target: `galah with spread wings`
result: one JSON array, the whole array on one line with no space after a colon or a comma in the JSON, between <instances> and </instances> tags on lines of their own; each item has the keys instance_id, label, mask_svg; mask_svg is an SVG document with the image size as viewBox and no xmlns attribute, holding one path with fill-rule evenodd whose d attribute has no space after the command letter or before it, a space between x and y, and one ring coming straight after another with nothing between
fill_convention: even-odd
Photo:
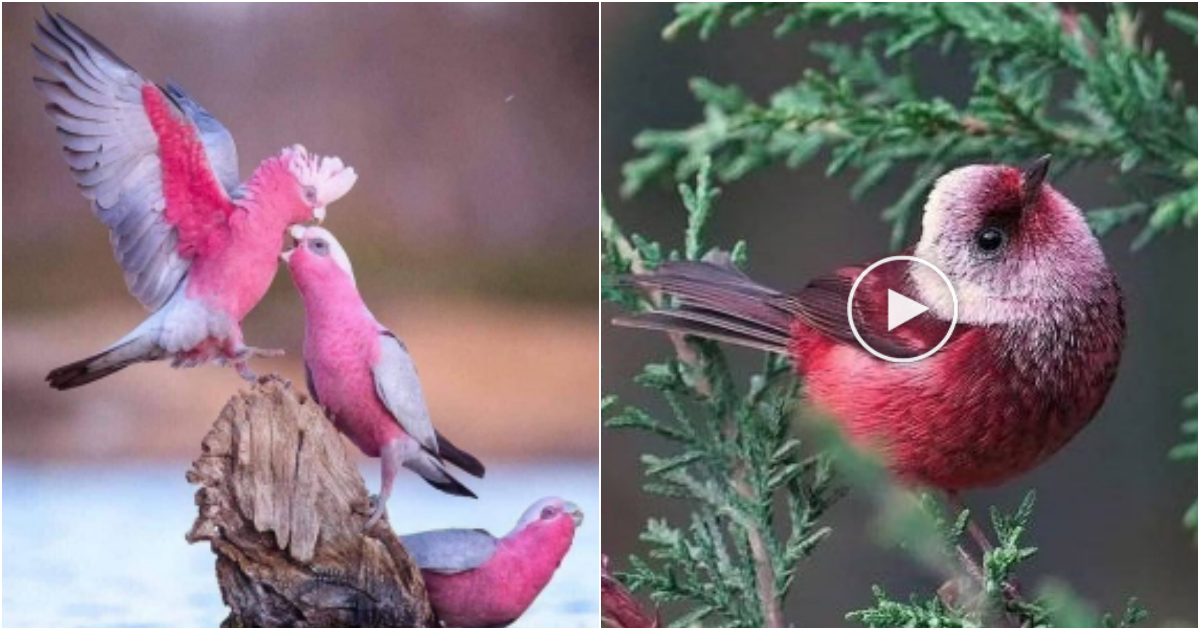
<instances>
[{"instance_id":1,"label":"galah with spread wings","mask_svg":"<svg viewBox=\"0 0 1200 630\"><path fill-rule=\"evenodd\" d=\"M109 228L114 252L123 269L127 288L152 314L133 331L98 354L51 371L47 379L56 390L82 386L139 362L169 360L175 368L208 364L235 365L242 377L254 379L246 361L253 356L275 356L283 352L246 346L239 324L270 288L288 226L325 218L326 206L348 193L357 175L337 158L319 158L297 144L262 162L247 182L240 182L236 149L231 133L178 86L161 87L145 79L102 44L63 17L46 13L46 24L38 23L34 56L53 79L35 78L35 85L45 99L72 174L97 217Z\"/></svg>"},{"instance_id":2,"label":"galah with spread wings","mask_svg":"<svg viewBox=\"0 0 1200 630\"><path fill-rule=\"evenodd\" d=\"M582 523L583 512L574 504L555 497L540 499L527 509L511 532L500 539L480 529L445 529L402 536L401 540L422 572L430 602L439 619L448 627L505 627L517 620L528 608L549 582L571 546L576 528Z\"/></svg>"},{"instance_id":3,"label":"galah with spread wings","mask_svg":"<svg viewBox=\"0 0 1200 630\"><path fill-rule=\"evenodd\" d=\"M402 340L375 319L359 294L349 258L333 234L320 227L293 226L290 231L297 242L294 249L282 253L304 302L306 316L303 352L309 392L327 411L334 424L368 456L382 458L382 486L366 525L369 530L386 512L386 505L399 467L407 467L437 489L450 494L475 498L474 494L446 471L444 460L479 478L484 475L484 467L476 458L454 446L433 428L415 366Z\"/></svg>"}]
</instances>

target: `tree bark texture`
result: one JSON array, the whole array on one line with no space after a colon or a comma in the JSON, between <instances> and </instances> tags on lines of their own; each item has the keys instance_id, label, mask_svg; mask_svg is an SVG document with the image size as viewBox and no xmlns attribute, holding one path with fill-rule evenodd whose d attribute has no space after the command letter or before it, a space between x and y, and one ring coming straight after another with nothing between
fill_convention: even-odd
<instances>
[{"instance_id":1,"label":"tree bark texture","mask_svg":"<svg viewBox=\"0 0 1200 630\"><path fill-rule=\"evenodd\" d=\"M186 539L190 542L208 541L216 557L216 574L224 602L232 610L223 627L422 627L436 624L419 571L385 520L364 534L369 498L362 477L347 453L343 440L318 405L280 379L272 377L233 397L218 417L188 475L189 482L201 486L195 495L199 513Z\"/></svg>"}]
</instances>

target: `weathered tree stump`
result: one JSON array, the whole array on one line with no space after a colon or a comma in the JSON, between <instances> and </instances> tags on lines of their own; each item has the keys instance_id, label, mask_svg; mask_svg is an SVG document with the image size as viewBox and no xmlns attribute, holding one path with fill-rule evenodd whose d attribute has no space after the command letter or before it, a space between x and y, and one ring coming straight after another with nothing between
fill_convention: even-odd
<instances>
[{"instance_id":1,"label":"weathered tree stump","mask_svg":"<svg viewBox=\"0 0 1200 630\"><path fill-rule=\"evenodd\" d=\"M419 571L386 521L364 534L368 496L362 477L347 455L343 441L320 407L279 379L267 379L230 400L203 441L202 452L188 473L188 482L202 486L195 495L199 513L187 539L190 543L208 540L216 556L216 573L223 599L232 610L223 627L420 627L436 625Z\"/></svg>"}]
</instances>

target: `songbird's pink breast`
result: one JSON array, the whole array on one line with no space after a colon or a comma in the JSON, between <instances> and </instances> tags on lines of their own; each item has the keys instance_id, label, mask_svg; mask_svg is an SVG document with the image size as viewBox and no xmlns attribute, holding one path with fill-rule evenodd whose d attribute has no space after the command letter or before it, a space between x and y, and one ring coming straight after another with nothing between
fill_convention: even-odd
<instances>
[{"instance_id":1,"label":"songbird's pink breast","mask_svg":"<svg viewBox=\"0 0 1200 630\"><path fill-rule=\"evenodd\" d=\"M430 600L442 621L451 627L494 627L511 624L525 612L549 582L570 547L574 533L574 524L569 517L560 517L555 522L529 528L501 540L495 555L477 569L449 575L430 572L423 573Z\"/></svg>"},{"instance_id":2,"label":"songbird's pink breast","mask_svg":"<svg viewBox=\"0 0 1200 630\"><path fill-rule=\"evenodd\" d=\"M1084 348L1074 339L1034 339L1037 334L1015 335L985 326L958 331L943 350L922 361L901 364L882 361L857 347L832 341L799 324L795 330L792 353L812 405L836 419L854 442L880 452L890 468L901 478L949 490L994 485L1032 468L1058 450L1092 419L1112 383L1119 354L1120 334L1100 335Z\"/></svg>"}]
</instances>

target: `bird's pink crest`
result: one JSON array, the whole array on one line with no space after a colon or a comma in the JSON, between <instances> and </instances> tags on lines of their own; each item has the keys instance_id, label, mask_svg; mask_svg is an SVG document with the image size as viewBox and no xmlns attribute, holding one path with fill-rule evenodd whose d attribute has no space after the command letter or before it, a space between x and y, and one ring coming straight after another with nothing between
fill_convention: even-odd
<instances>
[{"instance_id":1,"label":"bird's pink crest","mask_svg":"<svg viewBox=\"0 0 1200 630\"><path fill-rule=\"evenodd\" d=\"M358 178L354 169L346 166L339 157L323 157L309 153L304 146L297 144L281 150L281 157L285 160L289 170L302 186L311 187L315 192L315 197L312 201L314 206L322 208L340 199L352 188Z\"/></svg>"}]
</instances>

